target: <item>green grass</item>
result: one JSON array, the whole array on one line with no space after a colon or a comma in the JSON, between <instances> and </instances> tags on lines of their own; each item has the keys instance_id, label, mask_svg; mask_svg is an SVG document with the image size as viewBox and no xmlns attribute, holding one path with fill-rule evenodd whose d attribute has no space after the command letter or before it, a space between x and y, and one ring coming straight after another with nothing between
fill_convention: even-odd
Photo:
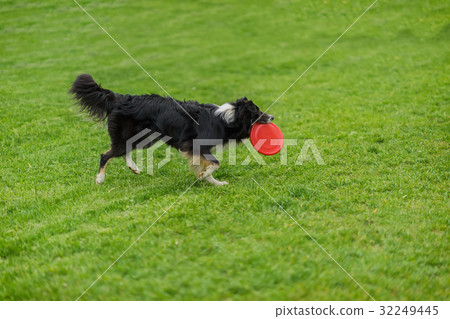
<instances>
[{"instance_id":1,"label":"green grass","mask_svg":"<svg viewBox=\"0 0 450 319\"><path fill-rule=\"evenodd\" d=\"M442 300L450 298L448 215L449 163L449 6L443 1L380 1L270 109L286 138L298 139L299 145L288 149L290 164L282 167L278 156L264 157L268 165L229 166L225 161L216 176L231 183L219 189L203 183L196 184L83 296L82 300L366 300L370 298L251 180L255 178L376 300ZM105 184L94 184L100 154L109 148L108 132L78 114L66 92L78 73L90 73L106 87L121 93L164 93L72 1L1 1L0 10L0 151L0 300L75 300L108 266L196 180L179 155L153 175L133 175L120 158L109 163ZM174 97L221 104L245 95L265 110L373 1L228 1L220 5L202 1L79 1ZM310 160L301 166L292 165L305 139L313 139L327 165L321 166ZM238 164L248 155L245 146L238 147ZM162 159L163 147L155 153Z\"/></svg>"}]
</instances>

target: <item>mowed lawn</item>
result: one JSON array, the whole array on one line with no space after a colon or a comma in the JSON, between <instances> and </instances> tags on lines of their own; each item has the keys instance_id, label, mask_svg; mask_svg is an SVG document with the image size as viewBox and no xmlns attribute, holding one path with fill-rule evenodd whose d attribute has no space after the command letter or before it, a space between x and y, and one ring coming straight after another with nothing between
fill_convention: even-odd
<instances>
[{"instance_id":1,"label":"mowed lawn","mask_svg":"<svg viewBox=\"0 0 450 319\"><path fill-rule=\"evenodd\" d=\"M449 6L443 1L379 1L269 110L286 138L298 140L298 146L288 146L288 165L280 165L280 156L264 157L266 164L240 165L249 154L244 144L238 147L235 167L224 160L216 178L230 182L228 186L214 187L200 181L187 190L195 180L184 159L172 150L173 160L153 174L133 175L120 158L110 162L104 185L94 184L100 155L110 147L106 129L79 114L66 91L79 73L89 73L105 87L126 94L164 93L73 1L0 1L0 300L76 300L147 228L148 230L112 268L79 299L83 300L370 300L369 296L254 182L253 178L376 300L441 300L450 298L448 215L449 163ZM245 95L265 110L373 1L227 1L221 4L204 1L94 1L79 1L174 98L221 104ZM305 139L313 139L326 165L319 165L313 160L294 165ZM164 146L155 151L158 160L165 156ZM165 210L166 214L148 229Z\"/></svg>"}]
</instances>

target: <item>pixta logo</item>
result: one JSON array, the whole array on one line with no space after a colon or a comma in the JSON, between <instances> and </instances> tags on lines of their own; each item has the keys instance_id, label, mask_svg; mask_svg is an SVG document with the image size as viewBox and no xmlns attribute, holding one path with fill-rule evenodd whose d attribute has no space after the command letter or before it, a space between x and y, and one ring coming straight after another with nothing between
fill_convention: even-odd
<instances>
[{"instance_id":1,"label":"pixta logo","mask_svg":"<svg viewBox=\"0 0 450 319\"><path fill-rule=\"evenodd\" d=\"M136 163L138 167L142 167L146 166L148 174L153 175L156 169L160 169L172 160L172 148L165 144L173 138L154 131L149 129L145 129L126 141L126 152L129 153L135 149L145 149L147 162L145 166L143 152L136 152ZM214 147L214 156L221 162L226 163L231 166L238 165L244 166L248 165L253 161L261 165L267 165L262 155L257 152L249 140L243 140L242 143L248 154L242 161L238 162L237 157L238 141L232 139L225 142L219 139L194 139L193 144L192 151L194 155L200 155L201 151L203 147ZM304 140L300 152L294 156L288 156L288 148L299 145L298 139L284 139L284 146L280 152L276 156L280 157L280 165L284 166L293 165L301 165L308 161L315 161L317 165L326 165L318 148L313 139L308 139ZM161 147L165 147L165 154L163 158L156 158L155 151ZM198 166L201 156L193 156L193 164ZM270 141L274 145L282 142L275 139Z\"/></svg>"}]
</instances>

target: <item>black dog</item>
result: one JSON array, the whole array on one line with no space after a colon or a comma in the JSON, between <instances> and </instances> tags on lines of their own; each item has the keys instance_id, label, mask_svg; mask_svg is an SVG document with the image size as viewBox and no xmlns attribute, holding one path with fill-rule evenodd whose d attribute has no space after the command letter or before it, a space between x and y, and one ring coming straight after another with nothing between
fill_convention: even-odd
<instances>
[{"instance_id":1,"label":"black dog","mask_svg":"<svg viewBox=\"0 0 450 319\"><path fill-rule=\"evenodd\" d=\"M177 149L190 159L190 166L200 179L204 179L215 185L224 185L228 183L215 180L212 175L219 167L219 162L211 153L211 148L216 145L201 145L198 150L194 150L194 139L215 139L213 144L220 140L224 144L232 139L240 141L249 137L252 124L256 122L263 123L270 123L274 117L260 111L256 105L245 97L220 106L213 104L202 104L195 101L177 101L170 97L162 97L154 94L135 96L118 94L103 88L95 82L91 75L83 74L77 77L69 92L73 94L83 111L88 112L90 116L98 121L106 120L111 141L111 149L101 155L100 166L96 182L103 183L105 176L105 169L108 161L115 157L124 157L127 165L134 173L139 174L139 170L131 158L130 151L138 146L145 148L149 147L160 140ZM132 143L131 150L127 145L127 141L136 137L140 138ZM147 141L149 136L153 138L143 144L142 140ZM136 134L146 132L142 136Z\"/></svg>"}]
</instances>

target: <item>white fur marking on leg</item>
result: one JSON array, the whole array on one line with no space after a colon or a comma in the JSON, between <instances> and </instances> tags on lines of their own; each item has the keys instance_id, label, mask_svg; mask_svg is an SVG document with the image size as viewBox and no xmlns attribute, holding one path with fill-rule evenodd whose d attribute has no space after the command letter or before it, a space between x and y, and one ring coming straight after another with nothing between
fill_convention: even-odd
<instances>
[{"instance_id":1,"label":"white fur marking on leg","mask_svg":"<svg viewBox=\"0 0 450 319\"><path fill-rule=\"evenodd\" d=\"M211 176L213 175L210 175L205 178L206 180L207 181L212 184L218 186L228 185L228 182L224 181L218 181Z\"/></svg>"},{"instance_id":2,"label":"white fur marking on leg","mask_svg":"<svg viewBox=\"0 0 450 319\"><path fill-rule=\"evenodd\" d=\"M98 175L97 173L96 182L98 184L100 184L104 182L105 178L105 173L99 173Z\"/></svg>"},{"instance_id":3,"label":"white fur marking on leg","mask_svg":"<svg viewBox=\"0 0 450 319\"><path fill-rule=\"evenodd\" d=\"M206 170L200 173L199 176L200 179L204 179L206 178L219 169L220 166L218 165L211 165L207 167Z\"/></svg>"},{"instance_id":4,"label":"white fur marking on leg","mask_svg":"<svg viewBox=\"0 0 450 319\"><path fill-rule=\"evenodd\" d=\"M126 160L126 165L131 169L133 173L138 174L140 174L140 171L136 164L134 162L131 156L131 152L129 153L128 153L124 156L125 162Z\"/></svg>"}]
</instances>

